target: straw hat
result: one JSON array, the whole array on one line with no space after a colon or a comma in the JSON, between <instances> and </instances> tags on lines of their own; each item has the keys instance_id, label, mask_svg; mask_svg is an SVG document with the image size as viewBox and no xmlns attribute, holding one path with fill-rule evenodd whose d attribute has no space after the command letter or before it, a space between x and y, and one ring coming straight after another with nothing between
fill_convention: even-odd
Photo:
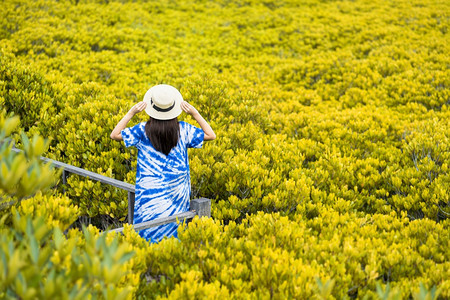
<instances>
[{"instance_id":1,"label":"straw hat","mask_svg":"<svg viewBox=\"0 0 450 300\"><path fill-rule=\"evenodd\" d=\"M181 93L174 87L166 84L162 84L151 87L144 96L144 100L147 104L145 111L148 115L155 119L166 120L173 119L177 117L181 114L182 110L180 105L183 100Z\"/></svg>"}]
</instances>

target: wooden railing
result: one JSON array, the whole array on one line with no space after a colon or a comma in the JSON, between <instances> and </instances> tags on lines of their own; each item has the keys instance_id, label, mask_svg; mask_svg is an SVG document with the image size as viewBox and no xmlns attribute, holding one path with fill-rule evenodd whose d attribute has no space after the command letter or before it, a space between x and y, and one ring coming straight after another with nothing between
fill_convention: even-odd
<instances>
[{"instance_id":1,"label":"wooden railing","mask_svg":"<svg viewBox=\"0 0 450 300\"><path fill-rule=\"evenodd\" d=\"M170 223L179 221L183 223L193 218L198 215L200 217L205 216L210 217L211 213L210 209L211 207L211 203L210 199L204 198L200 198L198 199L194 199L190 201L190 211L166 217L155 219L150 221L137 224L133 225L134 229L137 231ZM123 232L123 227L119 228L113 229L109 231L119 232Z\"/></svg>"},{"instance_id":2,"label":"wooden railing","mask_svg":"<svg viewBox=\"0 0 450 300\"><path fill-rule=\"evenodd\" d=\"M40 157L41 160L51 164L58 168L62 168L62 182L65 186L67 182L67 178L70 173L82 176L92 180L101 182L127 191L128 193L128 223L133 224L133 219L135 199L135 186L131 184L108 177L71 165L44 157ZM183 222L193 218L197 215L201 217L204 216L211 217L211 203L210 199L204 198L194 199L190 201L190 211L163 218L157 219L142 223L133 225L136 231L174 222L179 221ZM113 229L110 231L122 232L123 227L119 228ZM12 150L18 153L24 151L13 147Z\"/></svg>"}]
</instances>

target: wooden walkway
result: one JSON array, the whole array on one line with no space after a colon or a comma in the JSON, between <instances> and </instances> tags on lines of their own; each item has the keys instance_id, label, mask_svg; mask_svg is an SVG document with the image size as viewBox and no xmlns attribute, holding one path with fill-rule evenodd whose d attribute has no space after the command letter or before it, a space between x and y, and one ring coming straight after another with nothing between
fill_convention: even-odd
<instances>
[{"instance_id":1,"label":"wooden walkway","mask_svg":"<svg viewBox=\"0 0 450 300\"><path fill-rule=\"evenodd\" d=\"M62 180L63 184L67 184L67 177L71 174L75 174L80 176L125 190L128 192L128 223L133 224L133 220L135 197L135 186L131 184L108 177L68 164L43 157L41 157L41 160L51 164L58 168L62 168ZM200 217L204 216L209 217L211 216L211 203L210 199L204 198L197 199L190 200L190 211L171 216L133 225L135 230L141 230L178 221L183 222L187 221L193 218L197 215ZM113 229L110 231L123 232L123 226L119 228ZM18 153L23 151L13 147L12 150Z\"/></svg>"}]
</instances>

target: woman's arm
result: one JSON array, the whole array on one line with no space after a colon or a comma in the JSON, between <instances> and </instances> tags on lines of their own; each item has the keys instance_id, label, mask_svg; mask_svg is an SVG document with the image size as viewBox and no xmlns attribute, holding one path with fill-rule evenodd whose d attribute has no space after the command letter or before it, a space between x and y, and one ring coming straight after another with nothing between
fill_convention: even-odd
<instances>
[{"instance_id":1,"label":"woman's arm","mask_svg":"<svg viewBox=\"0 0 450 300\"><path fill-rule=\"evenodd\" d=\"M216 136L210 125L207 122L193 106L185 101L182 101L181 106L182 110L188 114L190 114L197 122L200 126L204 133L204 140L206 141L213 140L217 137Z\"/></svg>"},{"instance_id":2,"label":"woman's arm","mask_svg":"<svg viewBox=\"0 0 450 300\"><path fill-rule=\"evenodd\" d=\"M127 113L118 123L111 133L110 137L114 140L118 141L122 141L121 131L126 128L128 122L132 119L134 115L142 111L146 108L146 103L142 101L133 106Z\"/></svg>"}]
</instances>

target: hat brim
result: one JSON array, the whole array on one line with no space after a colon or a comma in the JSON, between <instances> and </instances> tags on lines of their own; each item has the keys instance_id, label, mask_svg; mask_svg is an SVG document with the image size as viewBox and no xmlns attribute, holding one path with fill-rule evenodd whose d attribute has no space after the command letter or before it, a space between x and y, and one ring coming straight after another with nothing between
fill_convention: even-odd
<instances>
[{"instance_id":1,"label":"hat brim","mask_svg":"<svg viewBox=\"0 0 450 300\"><path fill-rule=\"evenodd\" d=\"M162 120L168 120L173 119L179 116L182 112L181 106L180 106L183 99L181 94L176 88L172 87L173 89L175 101L174 106L170 111L165 112L157 111L151 104L151 100L153 93L154 89L162 85L158 85L153 87L148 90L144 96L144 100L143 101L147 103L147 108L146 106L145 112L151 117L155 119Z\"/></svg>"}]
</instances>

